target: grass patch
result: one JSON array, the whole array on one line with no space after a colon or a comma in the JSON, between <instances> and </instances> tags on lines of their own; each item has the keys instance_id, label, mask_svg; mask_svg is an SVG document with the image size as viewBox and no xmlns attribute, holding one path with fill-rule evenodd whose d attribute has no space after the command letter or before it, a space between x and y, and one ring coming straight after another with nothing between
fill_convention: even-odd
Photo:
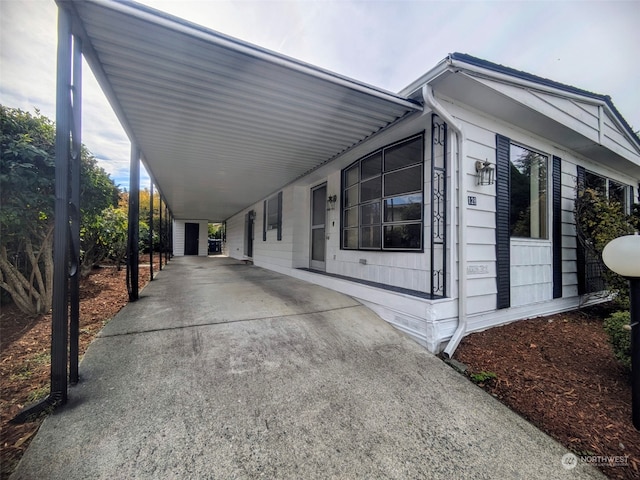
<instances>
[{"instance_id":1,"label":"grass patch","mask_svg":"<svg viewBox=\"0 0 640 480\"><path fill-rule=\"evenodd\" d=\"M50 390L49 386L44 386L30 392L27 398L27 402L32 403L34 403L44 398L48 395Z\"/></svg>"}]
</instances>

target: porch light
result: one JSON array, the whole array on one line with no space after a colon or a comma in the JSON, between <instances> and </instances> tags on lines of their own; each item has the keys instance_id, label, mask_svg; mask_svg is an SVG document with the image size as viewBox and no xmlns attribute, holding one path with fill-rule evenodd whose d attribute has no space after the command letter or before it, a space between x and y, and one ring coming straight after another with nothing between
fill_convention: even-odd
<instances>
[{"instance_id":1,"label":"porch light","mask_svg":"<svg viewBox=\"0 0 640 480\"><path fill-rule=\"evenodd\" d=\"M493 185L495 182L495 167L487 160L483 161L476 161L475 165L476 173L476 185Z\"/></svg>"},{"instance_id":2,"label":"porch light","mask_svg":"<svg viewBox=\"0 0 640 480\"><path fill-rule=\"evenodd\" d=\"M640 235L628 235L616 238L607 244L603 250L602 255L603 261L609 269L629 280L630 298L631 355L632 381L632 420L635 428L640 431Z\"/></svg>"},{"instance_id":3,"label":"porch light","mask_svg":"<svg viewBox=\"0 0 640 480\"><path fill-rule=\"evenodd\" d=\"M337 199L337 195L333 194L335 195L329 195L327 198L327 202L328 210L334 210L336 206Z\"/></svg>"}]
</instances>

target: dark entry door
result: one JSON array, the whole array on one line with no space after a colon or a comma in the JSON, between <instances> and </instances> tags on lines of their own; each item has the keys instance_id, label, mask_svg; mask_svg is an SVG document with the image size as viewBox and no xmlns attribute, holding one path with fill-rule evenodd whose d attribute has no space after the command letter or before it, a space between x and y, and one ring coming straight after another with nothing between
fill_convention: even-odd
<instances>
[{"instance_id":1,"label":"dark entry door","mask_svg":"<svg viewBox=\"0 0 640 480\"><path fill-rule=\"evenodd\" d=\"M245 256L252 258L253 256L253 248L254 226L255 212L252 210L245 215L245 240L244 244L245 250L244 252Z\"/></svg>"},{"instance_id":2,"label":"dark entry door","mask_svg":"<svg viewBox=\"0 0 640 480\"><path fill-rule=\"evenodd\" d=\"M184 255L198 255L199 251L198 247L199 241L199 223L185 223L185 234Z\"/></svg>"}]
</instances>

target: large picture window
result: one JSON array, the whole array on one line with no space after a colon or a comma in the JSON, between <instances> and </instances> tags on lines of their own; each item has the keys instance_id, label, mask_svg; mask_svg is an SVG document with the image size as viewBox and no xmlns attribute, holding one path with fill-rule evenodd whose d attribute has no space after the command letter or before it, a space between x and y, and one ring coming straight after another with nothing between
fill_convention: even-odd
<instances>
[{"instance_id":1,"label":"large picture window","mask_svg":"<svg viewBox=\"0 0 640 480\"><path fill-rule=\"evenodd\" d=\"M424 136L420 134L374 152L358 160L342 171L342 248L358 250L423 250L423 183Z\"/></svg>"},{"instance_id":2,"label":"large picture window","mask_svg":"<svg viewBox=\"0 0 640 480\"><path fill-rule=\"evenodd\" d=\"M548 212L548 157L544 155L514 144L510 144L510 183L511 187L510 226L511 237L542 239L549 239Z\"/></svg>"}]
</instances>

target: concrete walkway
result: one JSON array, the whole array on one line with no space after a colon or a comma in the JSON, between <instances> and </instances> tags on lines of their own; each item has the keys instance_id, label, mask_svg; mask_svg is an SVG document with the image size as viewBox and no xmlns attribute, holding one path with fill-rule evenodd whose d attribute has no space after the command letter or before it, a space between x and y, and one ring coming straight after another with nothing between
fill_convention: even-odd
<instances>
[{"instance_id":1,"label":"concrete walkway","mask_svg":"<svg viewBox=\"0 0 640 480\"><path fill-rule=\"evenodd\" d=\"M584 464L567 471L560 462L566 450L348 296L272 272L224 258L176 257L141 293L140 300L123 308L91 345L81 364L81 384L70 389L70 403L45 421L12 478L17 479L365 479L511 479L605 478Z\"/></svg>"}]
</instances>

